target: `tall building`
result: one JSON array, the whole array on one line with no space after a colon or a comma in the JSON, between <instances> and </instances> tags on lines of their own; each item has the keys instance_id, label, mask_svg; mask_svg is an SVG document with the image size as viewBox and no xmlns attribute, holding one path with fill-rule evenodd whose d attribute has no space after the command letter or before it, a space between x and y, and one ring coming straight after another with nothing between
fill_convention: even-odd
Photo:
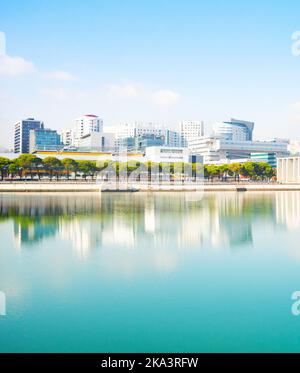
<instances>
[{"instance_id":1,"label":"tall building","mask_svg":"<svg viewBox=\"0 0 300 373\"><path fill-rule=\"evenodd\" d=\"M166 146L175 147L180 147L182 146L181 141L181 136L179 132L172 130L166 129L164 132L165 144Z\"/></svg>"},{"instance_id":2,"label":"tall building","mask_svg":"<svg viewBox=\"0 0 300 373\"><path fill-rule=\"evenodd\" d=\"M61 130L61 141L65 146L69 146L72 145L73 141L73 135L74 131L71 129L65 129Z\"/></svg>"},{"instance_id":3,"label":"tall building","mask_svg":"<svg viewBox=\"0 0 300 373\"><path fill-rule=\"evenodd\" d=\"M255 123L241 120L232 119L228 122L218 123L213 127L214 135L228 141L252 141L253 135L254 124Z\"/></svg>"},{"instance_id":4,"label":"tall building","mask_svg":"<svg viewBox=\"0 0 300 373\"><path fill-rule=\"evenodd\" d=\"M75 137L78 139L84 136L94 132L103 132L103 120L97 116L96 115L88 114L76 119L75 124Z\"/></svg>"},{"instance_id":5,"label":"tall building","mask_svg":"<svg viewBox=\"0 0 300 373\"><path fill-rule=\"evenodd\" d=\"M180 134L176 131L171 130L159 125L155 124L151 122L135 122L133 123L127 123L120 127L115 130L116 140L116 149L123 148L126 146L132 145L133 147L137 148L136 142L143 141L144 144L148 142L152 142L158 145L162 145L174 147L180 147L181 145Z\"/></svg>"},{"instance_id":6,"label":"tall building","mask_svg":"<svg viewBox=\"0 0 300 373\"><path fill-rule=\"evenodd\" d=\"M180 122L180 127L181 145L185 147L187 147L189 143L189 141L194 140L196 140L204 136L204 122L202 121L182 121L184 122Z\"/></svg>"},{"instance_id":7,"label":"tall building","mask_svg":"<svg viewBox=\"0 0 300 373\"><path fill-rule=\"evenodd\" d=\"M162 136L164 135L165 129L163 126L158 125L151 122L134 122L132 123L126 123L118 128L116 130L116 138L128 138L133 137L133 138L147 135Z\"/></svg>"},{"instance_id":8,"label":"tall building","mask_svg":"<svg viewBox=\"0 0 300 373\"><path fill-rule=\"evenodd\" d=\"M58 131L54 130L41 128L39 129L31 129L30 131L29 142L29 149L30 153L33 153L37 151L45 151L49 150L50 151L60 150L62 147L60 136L57 132Z\"/></svg>"},{"instance_id":9,"label":"tall building","mask_svg":"<svg viewBox=\"0 0 300 373\"><path fill-rule=\"evenodd\" d=\"M41 129L45 128L44 127L44 123L43 122L39 120L35 120L34 118L30 118L22 120L21 120L17 122L14 126L14 153L29 153L30 150L29 147L30 130Z\"/></svg>"}]
</instances>

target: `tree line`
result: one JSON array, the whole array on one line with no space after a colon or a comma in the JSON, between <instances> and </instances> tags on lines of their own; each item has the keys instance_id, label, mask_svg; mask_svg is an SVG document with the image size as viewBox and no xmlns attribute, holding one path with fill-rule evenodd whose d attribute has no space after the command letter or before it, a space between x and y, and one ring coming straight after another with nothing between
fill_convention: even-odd
<instances>
[{"instance_id":1,"label":"tree line","mask_svg":"<svg viewBox=\"0 0 300 373\"><path fill-rule=\"evenodd\" d=\"M204 177L209 180L214 181L212 180L217 179L221 181L225 181L229 179L234 179L234 181L239 181L241 177L250 179L251 180L266 180L270 181L272 179L276 176L276 170L269 164L265 162L253 162L249 161L244 163L235 163L219 165L204 165Z\"/></svg>"},{"instance_id":2,"label":"tree line","mask_svg":"<svg viewBox=\"0 0 300 373\"><path fill-rule=\"evenodd\" d=\"M94 179L97 173L106 169L110 166L110 170L114 171L118 177L121 172L125 172L129 175L139 168L142 171L149 174L154 171L160 174L168 174L173 175L184 174L186 169L184 163L160 163L131 161L125 162L116 162L109 160L99 161L77 160L69 158L60 159L50 156L42 159L33 154L24 154L12 160L4 157L0 157L0 170L1 180L8 177L12 179L21 179L29 177L32 179L36 176L39 180L42 176L46 176L51 180L54 178L58 179L64 177L68 179L72 176L76 179L79 177L85 179L88 177ZM270 180L276 176L275 169L271 167L268 163L260 162L248 162L244 163L236 163L220 165L204 165L204 175L205 179L213 181L214 180L225 181L232 179L239 181L241 177L248 178L252 180ZM201 164L198 163L194 164L187 164L191 169L192 175L200 174Z\"/></svg>"},{"instance_id":3,"label":"tree line","mask_svg":"<svg viewBox=\"0 0 300 373\"><path fill-rule=\"evenodd\" d=\"M42 159L32 154L24 154L12 160L4 157L0 157L0 165L1 181L6 177L17 178L21 179L28 176L32 179L36 176L40 179L42 175L47 175L51 180L54 178L58 179L59 177L64 176L68 178L73 174L77 177L78 174L85 179L89 176L94 177L98 169L95 161L86 161L84 160L76 161L70 158L66 158L61 160L55 157L50 156Z\"/></svg>"}]
</instances>

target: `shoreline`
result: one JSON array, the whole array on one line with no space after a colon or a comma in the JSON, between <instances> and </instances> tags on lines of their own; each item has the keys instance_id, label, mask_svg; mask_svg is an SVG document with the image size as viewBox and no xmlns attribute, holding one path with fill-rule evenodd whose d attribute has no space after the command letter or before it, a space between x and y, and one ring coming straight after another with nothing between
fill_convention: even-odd
<instances>
[{"instance_id":1,"label":"shoreline","mask_svg":"<svg viewBox=\"0 0 300 373\"><path fill-rule=\"evenodd\" d=\"M95 183L62 183L58 182L44 183L35 183L25 182L7 183L0 183L0 193L28 193L33 192L37 193L46 192L108 192L184 192L192 191L205 192L235 192L278 191L300 191L300 184L265 184L261 183L255 184L218 184L214 185L206 184L197 186L189 184L183 185L144 185L132 184L129 186L123 187L120 185L118 189L114 188L109 188L109 186Z\"/></svg>"}]
</instances>

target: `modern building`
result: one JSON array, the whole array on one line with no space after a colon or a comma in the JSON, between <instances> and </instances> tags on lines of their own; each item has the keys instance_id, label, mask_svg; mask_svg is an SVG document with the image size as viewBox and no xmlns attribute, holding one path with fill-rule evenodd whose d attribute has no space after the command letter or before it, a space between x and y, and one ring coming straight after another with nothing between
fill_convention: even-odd
<instances>
[{"instance_id":1,"label":"modern building","mask_svg":"<svg viewBox=\"0 0 300 373\"><path fill-rule=\"evenodd\" d=\"M29 153L30 149L29 139L30 137L30 130L44 129L44 124L43 122L39 120L35 120L34 118L26 118L28 119L21 120L17 122L14 126L14 153Z\"/></svg>"},{"instance_id":2,"label":"modern building","mask_svg":"<svg viewBox=\"0 0 300 373\"><path fill-rule=\"evenodd\" d=\"M224 139L217 137L207 137L197 140L191 141L189 147L190 152L194 154L202 155L204 159L204 163L216 162L217 161L225 161L231 159L239 159L250 158L251 153L274 153L278 156L287 156L287 147L288 145L285 141L284 143L275 141L233 141Z\"/></svg>"},{"instance_id":3,"label":"modern building","mask_svg":"<svg viewBox=\"0 0 300 373\"><path fill-rule=\"evenodd\" d=\"M276 153L251 153L250 160L256 162L263 162L267 163L271 166L275 168L277 167L277 157Z\"/></svg>"},{"instance_id":4,"label":"modern building","mask_svg":"<svg viewBox=\"0 0 300 373\"><path fill-rule=\"evenodd\" d=\"M66 146L71 146L73 142L74 134L74 130L72 129L64 129L62 130L61 131L61 142Z\"/></svg>"},{"instance_id":5,"label":"modern building","mask_svg":"<svg viewBox=\"0 0 300 373\"><path fill-rule=\"evenodd\" d=\"M116 150L123 149L127 147L131 150L135 150L140 149L139 142L143 143L143 148L152 142L154 146L155 145L163 145L173 147L181 147L181 138L179 132L172 130L168 129L163 126L158 125L151 122L148 123L144 122L135 122L133 123L127 123L115 129L116 143L115 141Z\"/></svg>"},{"instance_id":6,"label":"modern building","mask_svg":"<svg viewBox=\"0 0 300 373\"><path fill-rule=\"evenodd\" d=\"M46 129L42 128L44 129L34 129L30 130L29 141L29 153L33 153L37 151L48 150L58 150L62 149L63 145L61 143L60 136L57 132L56 130Z\"/></svg>"},{"instance_id":7,"label":"modern building","mask_svg":"<svg viewBox=\"0 0 300 373\"><path fill-rule=\"evenodd\" d=\"M76 119L75 124L75 137L78 138L82 137L88 134L95 132L100 133L98 132L103 132L103 120L97 116L92 114L88 114L83 116Z\"/></svg>"},{"instance_id":8,"label":"modern building","mask_svg":"<svg viewBox=\"0 0 300 373\"><path fill-rule=\"evenodd\" d=\"M78 139L78 147L80 151L112 151L114 148L114 135L110 133L99 132L94 132L85 135Z\"/></svg>"},{"instance_id":9,"label":"modern building","mask_svg":"<svg viewBox=\"0 0 300 373\"><path fill-rule=\"evenodd\" d=\"M126 123L115 129L116 133L115 132L116 138L122 138L139 137L147 135L163 136L165 133L165 127L151 122L134 122L132 123Z\"/></svg>"},{"instance_id":10,"label":"modern building","mask_svg":"<svg viewBox=\"0 0 300 373\"><path fill-rule=\"evenodd\" d=\"M150 161L158 163L162 162L164 163L179 162L188 163L190 158L189 157L189 152L187 148L183 147L180 148L176 147L172 148L163 146L164 147L153 146L155 147L147 147L145 150L145 158Z\"/></svg>"},{"instance_id":11,"label":"modern building","mask_svg":"<svg viewBox=\"0 0 300 373\"><path fill-rule=\"evenodd\" d=\"M230 119L232 120L228 122L217 123L213 127L214 136L219 137L225 140L232 141L252 141L253 135L254 123L252 122L234 119Z\"/></svg>"},{"instance_id":12,"label":"modern building","mask_svg":"<svg viewBox=\"0 0 300 373\"><path fill-rule=\"evenodd\" d=\"M281 183L300 183L300 157L287 157L285 158L278 158L277 161L277 181Z\"/></svg>"},{"instance_id":13,"label":"modern building","mask_svg":"<svg viewBox=\"0 0 300 373\"><path fill-rule=\"evenodd\" d=\"M145 152L145 150L147 147L158 146L164 146L165 144L165 137L163 136L156 136L152 134L151 135L147 135L140 137L136 137L135 140L135 150L138 151Z\"/></svg>"},{"instance_id":14,"label":"modern building","mask_svg":"<svg viewBox=\"0 0 300 373\"><path fill-rule=\"evenodd\" d=\"M182 145L181 136L179 132L173 130L167 129L164 130L164 135L163 135L165 139L164 143L166 146L173 147L181 147Z\"/></svg>"},{"instance_id":15,"label":"modern building","mask_svg":"<svg viewBox=\"0 0 300 373\"><path fill-rule=\"evenodd\" d=\"M196 139L190 140L188 149L193 153L199 155L203 156L204 163L216 162L220 161L221 157L219 149L217 147L216 143L216 139L212 137L203 137Z\"/></svg>"},{"instance_id":16,"label":"modern building","mask_svg":"<svg viewBox=\"0 0 300 373\"><path fill-rule=\"evenodd\" d=\"M135 152L136 150L136 139L138 138L133 137L129 137L123 138L117 137L116 139L115 137L114 150L117 152Z\"/></svg>"},{"instance_id":17,"label":"modern building","mask_svg":"<svg viewBox=\"0 0 300 373\"><path fill-rule=\"evenodd\" d=\"M189 142L192 140L196 140L204 136L204 122L202 121L183 121L181 122L180 123L180 130L181 146L185 146L183 147L189 146Z\"/></svg>"}]
</instances>

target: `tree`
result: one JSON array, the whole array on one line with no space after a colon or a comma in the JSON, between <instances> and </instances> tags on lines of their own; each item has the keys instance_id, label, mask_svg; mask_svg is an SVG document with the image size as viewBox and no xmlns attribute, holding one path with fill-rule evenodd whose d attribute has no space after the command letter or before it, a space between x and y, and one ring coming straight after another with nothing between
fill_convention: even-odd
<instances>
[{"instance_id":1,"label":"tree","mask_svg":"<svg viewBox=\"0 0 300 373\"><path fill-rule=\"evenodd\" d=\"M209 179L211 178L213 180L215 176L216 177L220 178L220 168L216 165L206 165L205 168L205 173Z\"/></svg>"},{"instance_id":2,"label":"tree","mask_svg":"<svg viewBox=\"0 0 300 373\"><path fill-rule=\"evenodd\" d=\"M9 159L4 157L0 157L0 164L1 180L5 179L4 178L4 175L7 173L10 162L10 160Z\"/></svg>"},{"instance_id":3,"label":"tree","mask_svg":"<svg viewBox=\"0 0 300 373\"><path fill-rule=\"evenodd\" d=\"M67 172L67 178L69 179L71 171L75 173L75 179L76 177L76 173L78 169L78 163L74 160L70 158L66 158L61 161L61 162L64 168Z\"/></svg>"},{"instance_id":4,"label":"tree","mask_svg":"<svg viewBox=\"0 0 300 373\"><path fill-rule=\"evenodd\" d=\"M45 168L48 172L50 177L50 180L52 180L54 174L56 174L57 180L58 178L59 172L62 170L63 166L62 167L62 162L58 159L54 157L48 156L50 157L46 157L43 161L43 164Z\"/></svg>"},{"instance_id":5,"label":"tree","mask_svg":"<svg viewBox=\"0 0 300 373\"><path fill-rule=\"evenodd\" d=\"M260 176L261 171L258 163L254 162L245 162L242 166L241 170L241 174L246 177L248 177L253 180L257 180Z\"/></svg>"},{"instance_id":6,"label":"tree","mask_svg":"<svg viewBox=\"0 0 300 373\"><path fill-rule=\"evenodd\" d=\"M132 173L139 168L141 163L137 161L128 161L126 165L127 171L128 176Z\"/></svg>"},{"instance_id":7,"label":"tree","mask_svg":"<svg viewBox=\"0 0 300 373\"><path fill-rule=\"evenodd\" d=\"M219 166L219 177L222 178L222 182L224 180L226 181L228 176L229 170L228 164L224 164Z\"/></svg>"},{"instance_id":8,"label":"tree","mask_svg":"<svg viewBox=\"0 0 300 373\"><path fill-rule=\"evenodd\" d=\"M83 161L78 161L78 170L82 173L82 177L86 180L87 176L92 176L93 179L94 177L94 176L98 169L97 170L96 162L92 161L91 161L81 160Z\"/></svg>"},{"instance_id":9,"label":"tree","mask_svg":"<svg viewBox=\"0 0 300 373\"><path fill-rule=\"evenodd\" d=\"M233 175L235 179L235 181L239 181L240 177L241 169L242 169L242 165L239 163L232 163L228 165L228 168L229 174Z\"/></svg>"},{"instance_id":10,"label":"tree","mask_svg":"<svg viewBox=\"0 0 300 373\"><path fill-rule=\"evenodd\" d=\"M39 164L41 164L41 160L34 155L32 154L23 154L19 156L17 160L18 164L23 170L24 172L29 171L32 180L33 176L33 171L36 171Z\"/></svg>"},{"instance_id":11,"label":"tree","mask_svg":"<svg viewBox=\"0 0 300 373\"><path fill-rule=\"evenodd\" d=\"M37 157L36 156L33 160L33 165L32 163L33 169L37 174L39 181L40 179L40 171L43 167L43 162L41 158Z\"/></svg>"},{"instance_id":12,"label":"tree","mask_svg":"<svg viewBox=\"0 0 300 373\"><path fill-rule=\"evenodd\" d=\"M262 162L258 164L259 172L259 174L258 174L262 180L266 180L264 179L270 180L274 175L275 177L275 170L266 162Z\"/></svg>"},{"instance_id":13,"label":"tree","mask_svg":"<svg viewBox=\"0 0 300 373\"><path fill-rule=\"evenodd\" d=\"M16 174L18 175L21 180L22 176L22 168L19 163L18 159L15 159L11 161L8 167L8 172L11 176L13 179Z\"/></svg>"}]
</instances>

